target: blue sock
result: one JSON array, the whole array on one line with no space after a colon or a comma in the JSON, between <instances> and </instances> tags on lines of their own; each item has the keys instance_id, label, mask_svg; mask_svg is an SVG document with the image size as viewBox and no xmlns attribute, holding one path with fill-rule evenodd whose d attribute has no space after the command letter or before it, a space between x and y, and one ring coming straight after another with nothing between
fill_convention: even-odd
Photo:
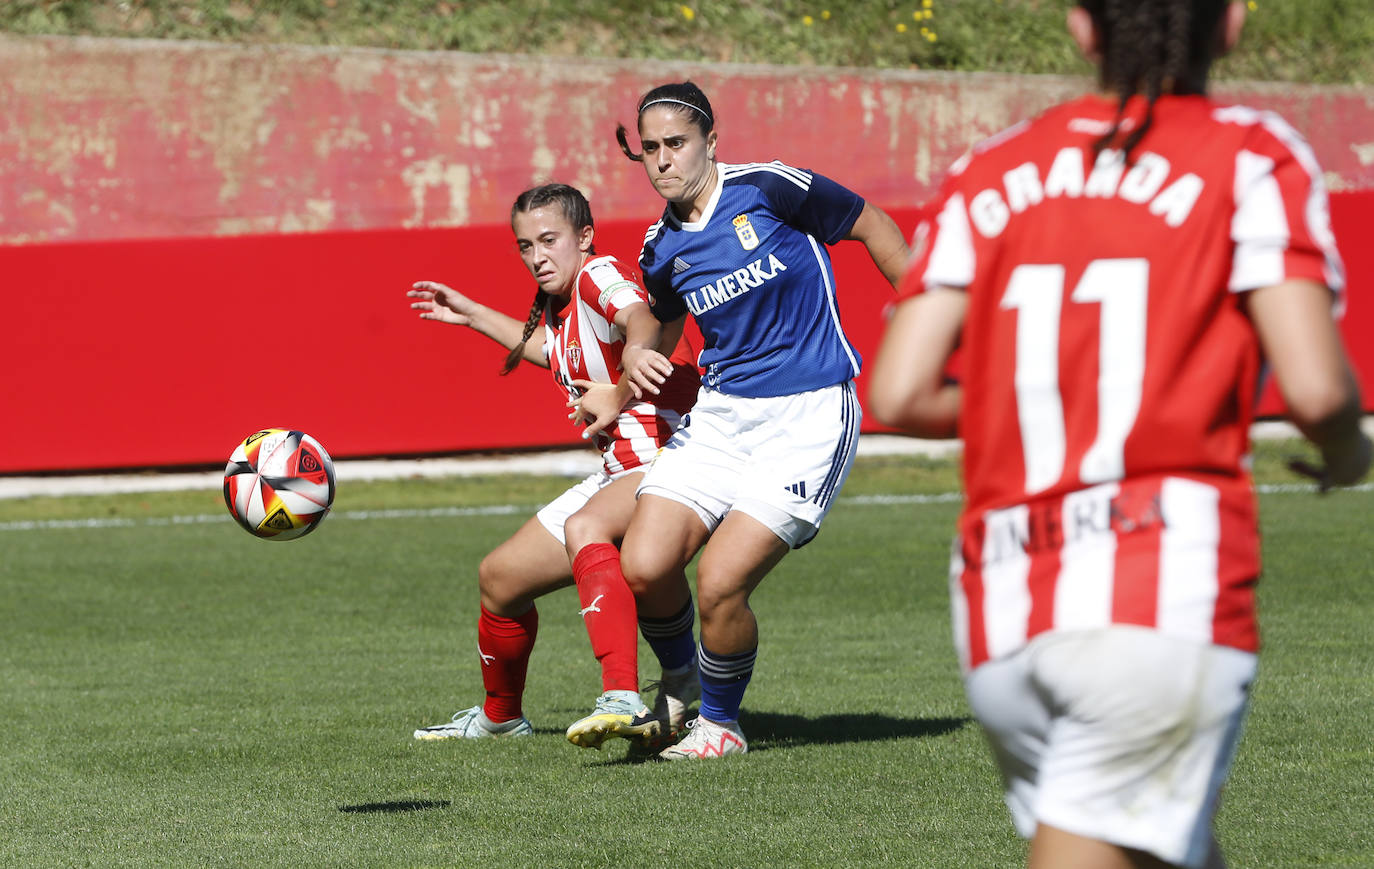
<instances>
[{"instance_id":1,"label":"blue sock","mask_svg":"<svg viewBox=\"0 0 1374 869\"><path fill-rule=\"evenodd\" d=\"M720 723L730 722L738 719L743 697L752 676L758 648L735 654L719 655L711 652L702 645L699 651L699 662L701 689L700 715L708 720Z\"/></svg>"},{"instance_id":2,"label":"blue sock","mask_svg":"<svg viewBox=\"0 0 1374 869\"><path fill-rule=\"evenodd\" d=\"M690 597L683 608L675 615L666 619L650 618L641 615L638 620L640 631L650 646L664 671L683 671L690 667L696 655L696 644L693 636L694 618L693 602Z\"/></svg>"}]
</instances>

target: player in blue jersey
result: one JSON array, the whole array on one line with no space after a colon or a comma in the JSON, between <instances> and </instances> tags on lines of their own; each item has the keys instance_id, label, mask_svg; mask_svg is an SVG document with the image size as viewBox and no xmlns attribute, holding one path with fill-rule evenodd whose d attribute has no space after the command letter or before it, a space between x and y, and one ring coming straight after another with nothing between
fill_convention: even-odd
<instances>
[{"instance_id":1,"label":"player in blue jersey","mask_svg":"<svg viewBox=\"0 0 1374 869\"><path fill-rule=\"evenodd\" d=\"M748 597L786 553L813 538L853 464L861 413L852 382L862 361L841 328L833 273L826 246L848 238L861 241L880 270L895 287L909 254L902 232L885 212L822 175L778 163L717 163L713 112L705 93L689 82L655 87L638 104L639 154L632 149L623 126L616 133L624 153L642 164L653 187L669 204L647 233L639 262L657 319L667 324L692 314L706 339L699 363L706 370L697 404L647 472L622 550L622 568L637 598L641 631L666 667L655 711L670 731L688 733L660 753L664 759L702 758L744 752L748 746L738 723L740 704L754 667L759 633ZM652 391L665 370L653 336L628 336L623 369L637 388ZM684 568L700 552L697 583L701 646L694 645L692 599ZM701 705L696 721L685 723L685 709L695 697L698 675Z\"/></svg>"}]
</instances>

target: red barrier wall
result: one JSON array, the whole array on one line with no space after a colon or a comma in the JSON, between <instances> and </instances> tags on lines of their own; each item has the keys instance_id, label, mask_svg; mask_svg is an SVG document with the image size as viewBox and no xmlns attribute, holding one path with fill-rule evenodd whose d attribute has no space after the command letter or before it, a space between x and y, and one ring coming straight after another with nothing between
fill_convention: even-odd
<instances>
[{"instance_id":1,"label":"red barrier wall","mask_svg":"<svg viewBox=\"0 0 1374 869\"><path fill-rule=\"evenodd\" d=\"M337 456L416 454L580 443L546 370L525 364L504 379L497 374L505 354L496 344L468 329L419 320L403 292L416 279L439 279L520 318L534 295L506 227L473 228L55 244L0 248L0 272L14 289L8 312L18 324L0 349L7 424L0 427L0 472L208 464L224 460L235 443L259 427L286 426L310 431ZM844 315L855 324L874 323L891 291L858 245L842 245L835 260L845 276ZM620 222L599 227L598 249L636 255L645 224Z\"/></svg>"},{"instance_id":2,"label":"red barrier wall","mask_svg":"<svg viewBox=\"0 0 1374 869\"><path fill-rule=\"evenodd\" d=\"M497 374L503 355L498 346L468 329L418 320L403 292L414 279L439 279L518 317L527 309L533 291L504 226L442 229L0 246L0 267L11 326L0 349L5 421L0 428L0 472L215 464L226 459L234 443L259 427L286 426L309 430L337 456L417 454L578 443L547 372L526 364L504 379ZM1364 339L1374 325L1374 251L1364 242L1374 231L1374 191L1333 196L1332 216L1354 288L1343 328L1365 383L1374 387L1374 345ZM882 331L881 311L892 292L856 242L832 248L845 325L864 356L870 357ZM598 249L633 256L642 239L643 222L602 223L598 231ZM894 213L905 230L914 226L914 211ZM1271 395L1264 409L1279 409Z\"/></svg>"}]
</instances>

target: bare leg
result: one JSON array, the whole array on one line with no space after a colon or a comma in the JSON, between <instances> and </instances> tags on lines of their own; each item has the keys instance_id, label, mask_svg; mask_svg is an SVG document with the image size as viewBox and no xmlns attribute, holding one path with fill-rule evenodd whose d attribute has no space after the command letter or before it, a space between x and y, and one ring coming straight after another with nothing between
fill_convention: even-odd
<instances>
[{"instance_id":1,"label":"bare leg","mask_svg":"<svg viewBox=\"0 0 1374 869\"><path fill-rule=\"evenodd\" d=\"M789 546L758 520L743 513L730 512L706 544L697 571L698 597L702 645L719 654L733 654L750 650L758 646L757 621L749 605L749 597L766 575L789 551Z\"/></svg>"},{"instance_id":2,"label":"bare leg","mask_svg":"<svg viewBox=\"0 0 1374 869\"><path fill-rule=\"evenodd\" d=\"M635 493L643 473L630 473L607 485L593 495L584 506L566 520L564 527L567 557L570 563L582 548L592 543L609 543L618 546L624 537L636 507Z\"/></svg>"},{"instance_id":3,"label":"bare leg","mask_svg":"<svg viewBox=\"0 0 1374 869\"><path fill-rule=\"evenodd\" d=\"M1100 840L1088 838L1046 825L1040 824L1032 840L1028 864L1029 869L1155 869L1172 866L1154 856L1134 849L1127 849ZM1214 840L1207 864L1207 869L1224 869L1225 863Z\"/></svg>"},{"instance_id":4,"label":"bare leg","mask_svg":"<svg viewBox=\"0 0 1374 869\"><path fill-rule=\"evenodd\" d=\"M699 517L686 505L658 496L646 494L641 496L621 546L621 564L626 579L635 595L640 614L653 618L668 618L681 611L691 598L685 571L687 565L706 542L709 534Z\"/></svg>"},{"instance_id":5,"label":"bare leg","mask_svg":"<svg viewBox=\"0 0 1374 869\"><path fill-rule=\"evenodd\" d=\"M567 553L554 536L536 518L531 517L509 538L484 558L479 568L479 584L482 606L494 615L513 619L529 610L536 598L572 583L571 569Z\"/></svg>"}]
</instances>

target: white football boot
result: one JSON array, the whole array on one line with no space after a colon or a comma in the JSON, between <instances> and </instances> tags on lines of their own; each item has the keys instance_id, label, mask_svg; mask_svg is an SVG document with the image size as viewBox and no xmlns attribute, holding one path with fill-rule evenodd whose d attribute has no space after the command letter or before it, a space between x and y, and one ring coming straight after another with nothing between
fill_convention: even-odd
<instances>
[{"instance_id":1,"label":"white football boot","mask_svg":"<svg viewBox=\"0 0 1374 869\"><path fill-rule=\"evenodd\" d=\"M566 737L572 744L583 747L599 749L607 739L618 736L645 745L651 744L660 732L660 722L641 701L638 692L623 690L606 692L598 698L591 714L573 723L567 730Z\"/></svg>"},{"instance_id":2,"label":"white football boot","mask_svg":"<svg viewBox=\"0 0 1374 869\"><path fill-rule=\"evenodd\" d=\"M652 709L654 717L661 723L661 735L674 740L680 735L684 728L690 706L700 700L701 688L695 660L690 669L680 674L663 673L660 681L650 683L645 690L657 689Z\"/></svg>"},{"instance_id":3,"label":"white football boot","mask_svg":"<svg viewBox=\"0 0 1374 869\"><path fill-rule=\"evenodd\" d=\"M686 724L687 734L680 742L661 751L659 755L661 759L671 761L693 759L717 758L747 752L747 742L737 721L721 723L713 722L698 716Z\"/></svg>"},{"instance_id":4,"label":"white football boot","mask_svg":"<svg viewBox=\"0 0 1374 869\"><path fill-rule=\"evenodd\" d=\"M422 728L414 731L414 738L418 740L473 739L516 737L532 735L533 729L529 721L523 717L500 723L493 723L485 716L482 706L475 706L469 709L455 713L449 722Z\"/></svg>"}]
</instances>

